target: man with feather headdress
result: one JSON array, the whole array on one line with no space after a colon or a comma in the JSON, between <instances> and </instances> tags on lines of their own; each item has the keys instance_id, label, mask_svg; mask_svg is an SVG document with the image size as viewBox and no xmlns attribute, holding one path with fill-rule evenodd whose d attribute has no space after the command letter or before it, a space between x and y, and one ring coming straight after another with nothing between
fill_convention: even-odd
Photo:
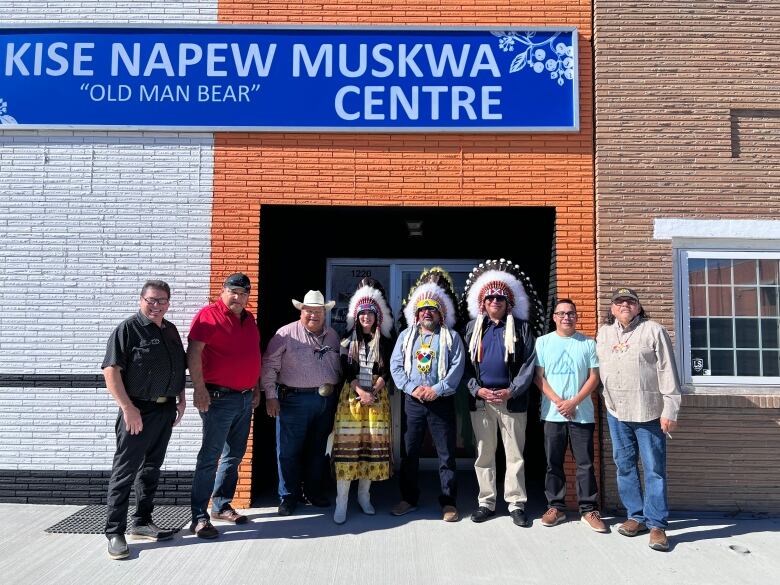
<instances>
[{"instance_id":1,"label":"man with feather headdress","mask_svg":"<svg viewBox=\"0 0 780 585\"><path fill-rule=\"evenodd\" d=\"M404 436L405 454L402 458L400 476L402 501L391 510L394 515L401 516L416 509L419 497L418 476L420 451L427 426L438 455L441 492L439 499L445 521L453 522L459 519L456 503L456 460L455 456L457 427L455 404L455 392L463 374L464 362L463 343L454 328L457 322L456 302L452 280L442 268L434 268L423 272L411 292L404 308L404 314L408 326L400 335L395 345L391 360L391 373L396 386L405 393L404 408L407 426Z\"/></svg>"},{"instance_id":2,"label":"man with feather headdress","mask_svg":"<svg viewBox=\"0 0 780 585\"><path fill-rule=\"evenodd\" d=\"M497 431L500 430L506 456L506 471L504 485L504 497L514 523L522 528L530 525L525 513L526 494L523 452L527 420L528 390L533 380L535 363L534 338L531 317L539 314L540 305L529 279L511 261L489 260L475 268L467 281L464 297L472 321L468 323L465 334L467 351L466 376L471 396L471 419L477 445L475 469L479 486L478 508L471 516L472 522L484 522L495 515L496 497L496 465Z\"/></svg>"}]
</instances>

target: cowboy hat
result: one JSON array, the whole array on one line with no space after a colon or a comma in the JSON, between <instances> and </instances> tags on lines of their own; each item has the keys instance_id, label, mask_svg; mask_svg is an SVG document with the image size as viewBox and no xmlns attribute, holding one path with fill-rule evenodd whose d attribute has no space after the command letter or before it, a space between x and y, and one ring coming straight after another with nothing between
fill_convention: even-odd
<instances>
[{"instance_id":1,"label":"cowboy hat","mask_svg":"<svg viewBox=\"0 0 780 585\"><path fill-rule=\"evenodd\" d=\"M332 300L326 303L323 294L318 290L309 290L306 294L302 302L292 299L292 303L296 309L301 310L304 306L313 307L324 307L326 311L332 309L336 302Z\"/></svg>"}]
</instances>

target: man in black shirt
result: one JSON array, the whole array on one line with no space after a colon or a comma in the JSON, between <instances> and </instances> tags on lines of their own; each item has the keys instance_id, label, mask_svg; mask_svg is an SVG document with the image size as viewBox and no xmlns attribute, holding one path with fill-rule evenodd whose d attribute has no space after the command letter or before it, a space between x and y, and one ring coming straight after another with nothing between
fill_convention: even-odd
<instances>
[{"instance_id":1,"label":"man in black shirt","mask_svg":"<svg viewBox=\"0 0 780 585\"><path fill-rule=\"evenodd\" d=\"M172 428L181 420L186 406L185 389L186 358L181 339L175 325L162 318L169 308L170 286L162 281L147 281L142 288L139 301L140 312L120 323L109 338L102 366L107 388L120 408L115 426L117 445L108 488L106 534L108 541L108 555L115 559L126 558L129 553L125 539L126 521L131 487L135 480L136 509L130 534L133 538L157 541L172 538L174 532L158 528L152 521L153 501Z\"/></svg>"}]
</instances>

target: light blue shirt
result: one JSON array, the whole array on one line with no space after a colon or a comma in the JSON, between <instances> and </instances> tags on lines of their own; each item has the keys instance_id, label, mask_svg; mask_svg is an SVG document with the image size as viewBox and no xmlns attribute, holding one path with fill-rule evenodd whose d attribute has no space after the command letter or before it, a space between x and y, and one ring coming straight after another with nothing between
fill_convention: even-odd
<instances>
[{"instance_id":1,"label":"light blue shirt","mask_svg":"<svg viewBox=\"0 0 780 585\"><path fill-rule=\"evenodd\" d=\"M422 344L417 327L411 326L400 334L393 351L390 365L392 377L397 388L410 395L417 386L431 386L438 396L442 397L454 394L461 380L465 364L465 356L461 339L457 332L451 330L452 340L452 345L447 354L448 362L445 376L440 380L438 375L439 347L439 335L438 330L429 340L426 335L426 341L436 354L431 364L430 373L423 374L418 371L414 362L408 375L405 370L403 350L404 342L408 335L412 334L416 336L413 342L413 357Z\"/></svg>"},{"instance_id":2,"label":"light blue shirt","mask_svg":"<svg viewBox=\"0 0 780 585\"><path fill-rule=\"evenodd\" d=\"M574 398L588 378L590 369L599 367L594 340L578 332L568 337L553 332L536 339L537 366L544 368L544 376L556 394L564 400ZM542 392L541 416L543 420L555 422L567 422L566 418L559 413L555 405ZM593 423L595 420L592 400L586 398L577 407L572 422L583 423Z\"/></svg>"}]
</instances>

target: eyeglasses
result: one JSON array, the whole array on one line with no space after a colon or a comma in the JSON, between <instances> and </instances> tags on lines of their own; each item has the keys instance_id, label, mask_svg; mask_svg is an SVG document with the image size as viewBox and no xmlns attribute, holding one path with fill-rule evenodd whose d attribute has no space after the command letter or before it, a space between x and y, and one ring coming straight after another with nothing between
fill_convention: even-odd
<instances>
[{"instance_id":1,"label":"eyeglasses","mask_svg":"<svg viewBox=\"0 0 780 585\"><path fill-rule=\"evenodd\" d=\"M437 310L433 308L423 308L419 310L419 312L424 314L428 313L432 314Z\"/></svg>"},{"instance_id":2,"label":"eyeglasses","mask_svg":"<svg viewBox=\"0 0 780 585\"><path fill-rule=\"evenodd\" d=\"M632 306L638 304L636 300L632 299L620 299L620 298L613 301L613 304L617 305L621 305L625 304L632 305Z\"/></svg>"},{"instance_id":3,"label":"eyeglasses","mask_svg":"<svg viewBox=\"0 0 780 585\"><path fill-rule=\"evenodd\" d=\"M572 319L576 318L577 314L575 311L563 312L565 311L558 311L560 312L555 312L552 314L556 316L561 319L565 317Z\"/></svg>"},{"instance_id":4,"label":"eyeglasses","mask_svg":"<svg viewBox=\"0 0 780 585\"><path fill-rule=\"evenodd\" d=\"M142 297L145 302L151 305L156 306L154 305L164 306L169 304L169 299L165 298Z\"/></svg>"},{"instance_id":5,"label":"eyeglasses","mask_svg":"<svg viewBox=\"0 0 780 585\"><path fill-rule=\"evenodd\" d=\"M324 314L324 308L304 308L303 307L302 312L307 314L312 315Z\"/></svg>"}]
</instances>

